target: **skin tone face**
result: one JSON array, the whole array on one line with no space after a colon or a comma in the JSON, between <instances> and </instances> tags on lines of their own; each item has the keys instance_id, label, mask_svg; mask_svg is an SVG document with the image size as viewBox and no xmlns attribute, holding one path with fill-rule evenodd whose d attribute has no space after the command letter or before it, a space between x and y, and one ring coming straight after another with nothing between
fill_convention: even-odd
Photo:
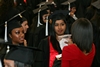
<instances>
[{"instance_id":1,"label":"skin tone face","mask_svg":"<svg viewBox=\"0 0 100 67\"><path fill-rule=\"evenodd\" d=\"M29 28L28 23L29 22L25 21L21 24L24 30L24 33L26 33L28 28Z\"/></svg>"},{"instance_id":2,"label":"skin tone face","mask_svg":"<svg viewBox=\"0 0 100 67\"><path fill-rule=\"evenodd\" d=\"M43 22L46 23L46 17L50 15L49 14L45 14L41 17L43 18Z\"/></svg>"},{"instance_id":3,"label":"skin tone face","mask_svg":"<svg viewBox=\"0 0 100 67\"><path fill-rule=\"evenodd\" d=\"M74 15L76 11L76 7L72 7L70 12L70 16L74 17L72 16Z\"/></svg>"},{"instance_id":4,"label":"skin tone face","mask_svg":"<svg viewBox=\"0 0 100 67\"><path fill-rule=\"evenodd\" d=\"M12 40L12 43L15 44L24 43L25 39L24 41L24 31L23 27L19 27L21 28L16 28L11 31L11 35L10 33L9 35ZM14 65L14 61L12 60L4 59L4 64L5 66L3 67L17 67Z\"/></svg>"},{"instance_id":5,"label":"skin tone face","mask_svg":"<svg viewBox=\"0 0 100 67\"><path fill-rule=\"evenodd\" d=\"M12 40L12 43L15 44L23 43L24 41L24 31L23 27L19 27L21 28L16 28L11 31L11 35L10 33L9 35Z\"/></svg>"},{"instance_id":6,"label":"skin tone face","mask_svg":"<svg viewBox=\"0 0 100 67\"><path fill-rule=\"evenodd\" d=\"M54 30L55 28L56 35L58 36L63 35L66 29L66 25L63 20L56 20Z\"/></svg>"},{"instance_id":7,"label":"skin tone face","mask_svg":"<svg viewBox=\"0 0 100 67\"><path fill-rule=\"evenodd\" d=\"M71 10L71 12L75 13L76 11L76 7L72 7Z\"/></svg>"},{"instance_id":8,"label":"skin tone face","mask_svg":"<svg viewBox=\"0 0 100 67\"><path fill-rule=\"evenodd\" d=\"M72 7L70 12L70 16L74 17L72 16L74 15L76 11L76 7Z\"/></svg>"}]
</instances>

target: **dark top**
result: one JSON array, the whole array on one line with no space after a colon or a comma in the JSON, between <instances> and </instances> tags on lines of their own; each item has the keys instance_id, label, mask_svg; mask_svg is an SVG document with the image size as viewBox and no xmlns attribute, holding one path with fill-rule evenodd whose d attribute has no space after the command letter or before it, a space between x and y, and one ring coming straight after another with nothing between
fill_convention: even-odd
<instances>
[{"instance_id":1,"label":"dark top","mask_svg":"<svg viewBox=\"0 0 100 67\"><path fill-rule=\"evenodd\" d=\"M40 43L38 48L42 50L42 52L38 52L36 53L35 62L33 67L49 67L49 63L50 55L50 50L49 41L49 37L48 37L44 39L40 42ZM59 46L59 45L55 47L57 48L61 47ZM56 52L60 53L58 52L62 49L59 49L60 50ZM53 48L54 48L54 47L53 46Z\"/></svg>"}]
</instances>

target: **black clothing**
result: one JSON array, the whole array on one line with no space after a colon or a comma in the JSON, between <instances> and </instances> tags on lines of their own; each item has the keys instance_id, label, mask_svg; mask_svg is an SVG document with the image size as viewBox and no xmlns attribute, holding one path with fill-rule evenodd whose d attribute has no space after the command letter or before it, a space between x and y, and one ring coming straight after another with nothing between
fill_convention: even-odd
<instances>
[{"instance_id":1,"label":"black clothing","mask_svg":"<svg viewBox=\"0 0 100 67\"><path fill-rule=\"evenodd\" d=\"M75 20L69 15L67 16L67 20L69 31L70 34L71 32L71 27Z\"/></svg>"},{"instance_id":2,"label":"black clothing","mask_svg":"<svg viewBox=\"0 0 100 67\"><path fill-rule=\"evenodd\" d=\"M46 38L45 33L45 25L39 25L41 26L37 27L35 31L29 35L29 43L27 44L32 44L30 46L34 47L38 47L39 44L42 39Z\"/></svg>"},{"instance_id":3,"label":"black clothing","mask_svg":"<svg viewBox=\"0 0 100 67\"><path fill-rule=\"evenodd\" d=\"M4 57L6 53L7 47L6 49L7 46L1 43L0 44L0 58L2 63L2 67L4 65L3 60L4 62Z\"/></svg>"},{"instance_id":4,"label":"black clothing","mask_svg":"<svg viewBox=\"0 0 100 67\"><path fill-rule=\"evenodd\" d=\"M36 53L35 62L33 67L49 67L49 63L50 53L50 49L49 45L50 47L49 41L49 37L48 37L44 39L40 42L38 49L41 49L42 51L43 52L38 52ZM54 44L55 46L54 48L54 46L52 47L56 50L57 48L58 50L57 49L58 53L61 53L61 50L59 45ZM50 41L51 41L51 40L50 39ZM53 44L52 43L52 45L53 45Z\"/></svg>"},{"instance_id":5,"label":"black clothing","mask_svg":"<svg viewBox=\"0 0 100 67\"><path fill-rule=\"evenodd\" d=\"M88 18L86 19L91 20L95 13L95 8L91 6L86 9L85 18Z\"/></svg>"},{"instance_id":6,"label":"black clothing","mask_svg":"<svg viewBox=\"0 0 100 67\"><path fill-rule=\"evenodd\" d=\"M76 0L75 4L76 2L76 8L77 12L76 10L76 16L79 18L85 17L84 16L86 12L87 7L89 7L91 3L92 0Z\"/></svg>"},{"instance_id":7,"label":"black clothing","mask_svg":"<svg viewBox=\"0 0 100 67\"><path fill-rule=\"evenodd\" d=\"M96 50L96 54L95 54L93 62L91 67L100 67L100 27L99 27L92 23L93 25L93 30L94 36L93 34L94 38L93 36L94 40L93 39L95 46ZM92 21L93 22L95 23L96 22Z\"/></svg>"}]
</instances>

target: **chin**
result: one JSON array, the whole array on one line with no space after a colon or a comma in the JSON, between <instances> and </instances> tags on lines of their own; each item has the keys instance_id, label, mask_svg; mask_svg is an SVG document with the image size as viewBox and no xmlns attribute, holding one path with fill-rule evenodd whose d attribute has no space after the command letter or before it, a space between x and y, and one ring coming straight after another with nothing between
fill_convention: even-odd
<instances>
[{"instance_id":1,"label":"chin","mask_svg":"<svg viewBox=\"0 0 100 67\"><path fill-rule=\"evenodd\" d=\"M62 34L58 34L58 36L64 35Z\"/></svg>"},{"instance_id":2,"label":"chin","mask_svg":"<svg viewBox=\"0 0 100 67\"><path fill-rule=\"evenodd\" d=\"M24 41L19 42L22 43L24 43Z\"/></svg>"}]
</instances>

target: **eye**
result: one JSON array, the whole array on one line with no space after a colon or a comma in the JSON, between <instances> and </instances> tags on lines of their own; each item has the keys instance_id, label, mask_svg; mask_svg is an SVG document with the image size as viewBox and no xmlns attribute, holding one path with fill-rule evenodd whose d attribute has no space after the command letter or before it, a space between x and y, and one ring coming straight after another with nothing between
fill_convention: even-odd
<instances>
[{"instance_id":1,"label":"eye","mask_svg":"<svg viewBox=\"0 0 100 67\"><path fill-rule=\"evenodd\" d=\"M22 32L24 35L24 30Z\"/></svg>"},{"instance_id":2,"label":"eye","mask_svg":"<svg viewBox=\"0 0 100 67\"><path fill-rule=\"evenodd\" d=\"M55 26L58 26L58 24L55 24Z\"/></svg>"},{"instance_id":3,"label":"eye","mask_svg":"<svg viewBox=\"0 0 100 67\"><path fill-rule=\"evenodd\" d=\"M18 31L14 32L17 34L20 34L20 32Z\"/></svg>"},{"instance_id":4,"label":"eye","mask_svg":"<svg viewBox=\"0 0 100 67\"><path fill-rule=\"evenodd\" d=\"M60 25L64 26L66 24L63 23Z\"/></svg>"}]
</instances>

